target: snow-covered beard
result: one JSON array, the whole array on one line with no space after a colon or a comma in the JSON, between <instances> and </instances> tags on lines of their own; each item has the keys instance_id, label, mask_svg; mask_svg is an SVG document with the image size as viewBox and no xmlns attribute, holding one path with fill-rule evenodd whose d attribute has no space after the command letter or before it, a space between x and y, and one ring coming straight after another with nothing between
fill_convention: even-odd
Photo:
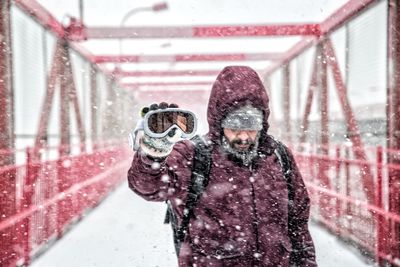
<instances>
[{"instance_id":1,"label":"snow-covered beard","mask_svg":"<svg viewBox=\"0 0 400 267\"><path fill-rule=\"evenodd\" d=\"M237 160L238 160L245 166L249 166L253 160L253 159L257 157L258 153L257 153L259 142L259 133L256 138L256 141L249 141L250 147L246 150L241 150L234 148L227 138L224 136L222 136L222 145L223 149Z\"/></svg>"}]
</instances>

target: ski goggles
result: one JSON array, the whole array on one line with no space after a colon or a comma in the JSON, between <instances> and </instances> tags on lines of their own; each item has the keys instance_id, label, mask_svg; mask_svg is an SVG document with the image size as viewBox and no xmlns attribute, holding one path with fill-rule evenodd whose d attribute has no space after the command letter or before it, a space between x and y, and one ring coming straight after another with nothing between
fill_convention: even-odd
<instances>
[{"instance_id":1,"label":"ski goggles","mask_svg":"<svg viewBox=\"0 0 400 267\"><path fill-rule=\"evenodd\" d=\"M221 124L222 128L236 129L241 130L255 130L260 131L263 127L263 115L261 111L257 109L245 107L233 112L229 114L223 119Z\"/></svg>"},{"instance_id":2,"label":"ski goggles","mask_svg":"<svg viewBox=\"0 0 400 267\"><path fill-rule=\"evenodd\" d=\"M197 120L196 116L192 112L178 108L169 108L165 109L161 109L147 112L144 117L144 121L143 128L146 134L151 137L158 138L165 137L174 129L182 131L182 138L189 139L195 135L197 127Z\"/></svg>"}]
</instances>

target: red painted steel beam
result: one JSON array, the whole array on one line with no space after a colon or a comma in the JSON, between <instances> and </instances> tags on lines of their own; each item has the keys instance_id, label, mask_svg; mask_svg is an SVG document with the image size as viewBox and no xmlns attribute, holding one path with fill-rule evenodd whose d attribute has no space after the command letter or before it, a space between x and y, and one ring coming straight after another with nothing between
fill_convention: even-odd
<instances>
[{"instance_id":1,"label":"red painted steel beam","mask_svg":"<svg viewBox=\"0 0 400 267\"><path fill-rule=\"evenodd\" d=\"M290 117L291 109L291 98L290 91L291 93L290 78L290 65L288 64L283 66L282 84L283 91L282 89L283 107L283 114L285 133L284 131L285 140L290 143L291 143L291 121Z\"/></svg>"},{"instance_id":2,"label":"red painted steel beam","mask_svg":"<svg viewBox=\"0 0 400 267\"><path fill-rule=\"evenodd\" d=\"M70 109L69 100L71 92L71 86L70 75L68 75L68 69L67 69L70 64L68 61L69 57L69 52L66 43L62 43L61 56L56 64L59 64L60 71L57 75L57 77L60 82L60 91L59 120L60 146L59 154L60 152L60 157L67 155L72 151L70 151L71 137L70 139L71 132L70 113ZM51 101L51 105L55 105L53 101ZM46 124L46 129L48 126ZM60 178L63 179L64 177Z\"/></svg>"},{"instance_id":3,"label":"red painted steel beam","mask_svg":"<svg viewBox=\"0 0 400 267\"><path fill-rule=\"evenodd\" d=\"M0 3L0 151L4 150L10 153L0 155L0 170L2 166L11 166L15 163L14 154L14 113L13 108L14 102L12 77L12 67L11 20L10 10L11 4L11 0L2 0ZM9 170L1 169L0 176L0 206L1 214L0 223L12 216L16 213L16 172L15 168L9 168ZM1 232L0 253L0 265L9 266L16 266L16 262L18 257L15 252L15 237L18 233L14 229L7 232Z\"/></svg>"},{"instance_id":4,"label":"red painted steel beam","mask_svg":"<svg viewBox=\"0 0 400 267\"><path fill-rule=\"evenodd\" d=\"M252 25L238 26L234 25L216 26L186 26L182 27L178 26L174 27L173 26L161 27L163 26L153 27L149 26L145 27L88 27L86 31L88 39L113 39L132 38L136 39L151 38L203 38L248 37L282 36L300 36L311 35L320 36L320 29L318 24L278 24L276 25Z\"/></svg>"},{"instance_id":5,"label":"red painted steel beam","mask_svg":"<svg viewBox=\"0 0 400 267\"><path fill-rule=\"evenodd\" d=\"M213 83L213 81L208 82L206 81L200 81L196 82L148 82L128 83L121 83L120 86L124 88L131 89L136 89L142 86L152 86L156 87L161 86L200 86L202 85L207 86L211 86Z\"/></svg>"},{"instance_id":6,"label":"red painted steel beam","mask_svg":"<svg viewBox=\"0 0 400 267\"><path fill-rule=\"evenodd\" d=\"M346 94L346 86L343 79L338 62L334 48L330 39L326 39L323 49L328 63L331 68L335 86L342 109L344 113L346 123L351 133L349 137L353 144L353 151L356 159L363 161L367 161L367 156L364 150L364 146L361 137L357 121ZM373 175L370 166L367 164L361 164L360 167L361 180L363 184L363 189L370 204L371 203L375 203L375 193L373 181Z\"/></svg>"},{"instance_id":7,"label":"red painted steel beam","mask_svg":"<svg viewBox=\"0 0 400 267\"><path fill-rule=\"evenodd\" d=\"M392 71L387 72L388 87L387 92L387 147L393 151L400 150L400 14L400 0L389 0L388 3L388 52L387 69ZM400 215L400 170L392 168L389 168L389 183L388 187L389 193L389 211ZM391 222L389 230L389 243L388 247L390 251L388 251L393 257L400 258L400 223ZM387 162L390 164L400 164L398 153L390 152L387 155Z\"/></svg>"},{"instance_id":8,"label":"red painted steel beam","mask_svg":"<svg viewBox=\"0 0 400 267\"><path fill-rule=\"evenodd\" d=\"M185 54L177 55L99 55L93 57L93 62L98 64L105 63L130 63L163 62L187 62L210 61L248 61L252 60L256 61L261 60L276 60L282 57L282 53L238 53L236 54L191 54L183 55Z\"/></svg>"},{"instance_id":9,"label":"red painted steel beam","mask_svg":"<svg viewBox=\"0 0 400 267\"><path fill-rule=\"evenodd\" d=\"M91 124L91 139L93 147L93 151L96 147L95 146L98 140L98 94L97 71L92 64L90 74L90 102Z\"/></svg>"},{"instance_id":10,"label":"red painted steel beam","mask_svg":"<svg viewBox=\"0 0 400 267\"><path fill-rule=\"evenodd\" d=\"M41 25L56 35L60 38L65 38L65 30L62 24L47 10L40 4L35 0L13 0L16 6L24 12L29 15L34 19ZM72 42L68 42L71 48L72 48L77 52L83 56L88 60L93 63L93 55L82 46L76 43Z\"/></svg>"},{"instance_id":11,"label":"red painted steel beam","mask_svg":"<svg viewBox=\"0 0 400 267\"><path fill-rule=\"evenodd\" d=\"M164 71L127 71L119 70L117 69L114 73L115 76L120 78L127 77L146 77L144 76L150 77L171 76L215 76L219 74L220 70L196 70Z\"/></svg>"},{"instance_id":12,"label":"red painted steel beam","mask_svg":"<svg viewBox=\"0 0 400 267\"><path fill-rule=\"evenodd\" d=\"M70 57L70 52L68 48L66 48L66 54L67 52L66 61L66 71L65 76L60 78L65 80L66 78L69 83L69 101L73 108L74 113L76 120L81 144L85 144L86 140L86 134L81 112L77 95L76 85L73 73L71 55ZM82 147L85 148L85 146Z\"/></svg>"},{"instance_id":13,"label":"red painted steel beam","mask_svg":"<svg viewBox=\"0 0 400 267\"><path fill-rule=\"evenodd\" d=\"M314 95L314 92L316 88L317 84L317 74L318 54L316 53L315 52L313 66L311 76L312 74L310 84L308 90L303 116L302 123L301 125L302 129L300 132L300 144L304 143L306 139L307 134L309 125L309 116L311 112L312 103Z\"/></svg>"},{"instance_id":14,"label":"red painted steel beam","mask_svg":"<svg viewBox=\"0 0 400 267\"><path fill-rule=\"evenodd\" d=\"M56 43L51 65L50 73L48 77L46 88L46 92L43 104L40 113L39 124L34 146L36 149L35 153L40 147L46 143L47 137L47 128L51 112L52 103L55 93L55 89L59 74L61 70L60 68L62 57L62 50L63 42L60 38Z\"/></svg>"},{"instance_id":15,"label":"red painted steel beam","mask_svg":"<svg viewBox=\"0 0 400 267\"><path fill-rule=\"evenodd\" d=\"M328 91L327 68L327 60L326 55L323 51L324 42L317 45L317 53L319 54L318 63L319 67L318 68L318 82L320 93L320 106L319 104L321 119L321 130L320 141L322 146L321 151L323 155L328 155L329 135L329 119L328 115L329 111L328 106ZM324 175L326 174L321 174Z\"/></svg>"},{"instance_id":16,"label":"red painted steel beam","mask_svg":"<svg viewBox=\"0 0 400 267\"><path fill-rule=\"evenodd\" d=\"M27 13L33 18L40 24L54 33L60 37L64 37L64 29L61 23L59 23L55 17L41 5L36 1L34 0L13 0L14 3L23 11Z\"/></svg>"},{"instance_id":17,"label":"red painted steel beam","mask_svg":"<svg viewBox=\"0 0 400 267\"><path fill-rule=\"evenodd\" d=\"M79 133L82 143L84 143L86 138L80 110L76 94L75 82L73 77L69 46L65 39L58 39L52 61L47 87L46 93L40 115L38 131L35 142L36 151L41 147L47 143L47 132L51 110L54 105L54 97L57 85L59 83L60 91L60 95L59 116L60 142L61 146L60 153L63 155L69 154L70 136L71 127L70 116L70 106L72 103L74 110L74 114L76 118Z\"/></svg>"},{"instance_id":18,"label":"red painted steel beam","mask_svg":"<svg viewBox=\"0 0 400 267\"><path fill-rule=\"evenodd\" d=\"M377 0L350 0L345 4L337 10L321 23L320 26L321 35L326 35L330 33L339 28L359 14L372 6L371 4L375 4L381 1Z\"/></svg>"},{"instance_id":19,"label":"red painted steel beam","mask_svg":"<svg viewBox=\"0 0 400 267\"><path fill-rule=\"evenodd\" d=\"M329 154L329 148L328 150L329 140L329 128L328 105L328 92L327 61L326 54L322 51L324 42L318 44L316 52L317 54L317 70L318 68L317 82L320 95L319 100L319 110L321 118L320 124L321 128L320 135L320 153L325 156ZM320 161L318 168L318 175L320 178L321 185L325 188L331 189L333 188L328 174L329 170L329 163L325 161ZM331 209L329 209L330 205L330 199L323 195L320 199L320 207L327 207L321 210L321 214L324 219L329 219L331 215Z\"/></svg>"},{"instance_id":20,"label":"red painted steel beam","mask_svg":"<svg viewBox=\"0 0 400 267\"><path fill-rule=\"evenodd\" d=\"M12 60L11 27L11 21L10 8L11 4L9 0L5 0L0 3L0 130L0 150L10 150L14 148L14 103L12 75ZM9 156L0 156L0 166L13 164L14 160L11 152Z\"/></svg>"},{"instance_id":21,"label":"red painted steel beam","mask_svg":"<svg viewBox=\"0 0 400 267\"><path fill-rule=\"evenodd\" d=\"M282 59L269 67L267 69L264 74L265 76L271 74L278 69L292 60L303 52L307 49L316 44L322 41L325 37L338 28L350 20L354 18L373 5L379 2L378 0L350 0L325 20L319 24L320 26L320 30L319 35L314 36L309 36L305 37L286 52Z\"/></svg>"}]
</instances>

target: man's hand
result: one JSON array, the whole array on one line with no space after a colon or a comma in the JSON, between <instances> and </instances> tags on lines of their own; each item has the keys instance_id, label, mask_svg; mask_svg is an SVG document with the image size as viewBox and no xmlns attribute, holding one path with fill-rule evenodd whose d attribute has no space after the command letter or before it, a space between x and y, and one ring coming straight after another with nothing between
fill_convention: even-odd
<instances>
[{"instance_id":1,"label":"man's hand","mask_svg":"<svg viewBox=\"0 0 400 267\"><path fill-rule=\"evenodd\" d=\"M140 145L141 151L150 156L156 158L163 158L169 155L172 150L173 145L179 140L179 131L174 131L173 134L169 134L163 137L159 138L151 137L146 134L140 139ZM148 107L142 108L141 112L141 116L144 117L148 112L161 109L174 108L178 108L178 105L173 103L169 104L165 102L161 102L160 104L153 104ZM155 128L156 132L162 132L163 129L159 129ZM153 127L157 127L157 125L153 125Z\"/></svg>"}]
</instances>

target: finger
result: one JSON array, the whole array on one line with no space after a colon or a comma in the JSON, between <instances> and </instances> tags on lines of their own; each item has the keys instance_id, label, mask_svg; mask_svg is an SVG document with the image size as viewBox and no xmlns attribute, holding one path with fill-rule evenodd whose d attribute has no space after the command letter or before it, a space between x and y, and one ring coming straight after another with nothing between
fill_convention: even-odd
<instances>
[{"instance_id":1,"label":"finger","mask_svg":"<svg viewBox=\"0 0 400 267\"><path fill-rule=\"evenodd\" d=\"M174 103L171 103L169 106L169 108L178 108L178 105Z\"/></svg>"},{"instance_id":2,"label":"finger","mask_svg":"<svg viewBox=\"0 0 400 267\"><path fill-rule=\"evenodd\" d=\"M149 108L151 110L157 110L159 108L157 104L151 104Z\"/></svg>"},{"instance_id":3,"label":"finger","mask_svg":"<svg viewBox=\"0 0 400 267\"><path fill-rule=\"evenodd\" d=\"M149 111L149 107L143 107L140 113L142 118L143 117L144 117L147 112Z\"/></svg>"},{"instance_id":4,"label":"finger","mask_svg":"<svg viewBox=\"0 0 400 267\"><path fill-rule=\"evenodd\" d=\"M164 102L162 102L159 104L159 108L161 109L165 109L168 108L168 103Z\"/></svg>"}]
</instances>

